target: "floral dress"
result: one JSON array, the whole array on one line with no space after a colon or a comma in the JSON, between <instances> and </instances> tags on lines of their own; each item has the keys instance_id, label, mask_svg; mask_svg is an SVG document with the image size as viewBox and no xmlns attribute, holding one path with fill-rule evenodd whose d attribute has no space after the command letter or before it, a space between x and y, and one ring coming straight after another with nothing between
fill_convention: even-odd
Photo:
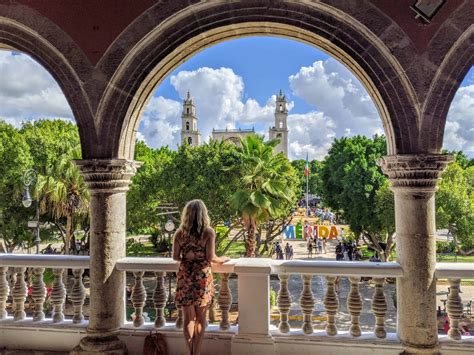
<instances>
[{"instance_id":1,"label":"floral dress","mask_svg":"<svg viewBox=\"0 0 474 355\"><path fill-rule=\"evenodd\" d=\"M215 292L211 268L211 264L206 258L206 252L205 248L192 238L184 236L180 243L181 249L181 260L177 277L177 283L175 301L178 306L189 306L193 305L203 307L209 305ZM194 253L195 258L191 260L184 258L190 250Z\"/></svg>"}]
</instances>

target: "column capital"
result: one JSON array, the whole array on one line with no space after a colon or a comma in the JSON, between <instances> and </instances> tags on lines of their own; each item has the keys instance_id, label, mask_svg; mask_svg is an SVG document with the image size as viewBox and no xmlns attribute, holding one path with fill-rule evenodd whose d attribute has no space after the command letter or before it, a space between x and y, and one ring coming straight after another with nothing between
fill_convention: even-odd
<instances>
[{"instance_id":1,"label":"column capital","mask_svg":"<svg viewBox=\"0 0 474 355\"><path fill-rule=\"evenodd\" d=\"M433 193L436 191L438 182L441 174L446 167L453 159L451 155L421 154L404 154L402 155L391 155L382 157L378 160L378 164L389 178L392 184L391 189L394 191L400 191L424 193Z\"/></svg>"},{"instance_id":2,"label":"column capital","mask_svg":"<svg viewBox=\"0 0 474 355\"><path fill-rule=\"evenodd\" d=\"M90 159L86 160L74 160L74 162L79 169L91 194L100 193L115 193L128 191L131 180L142 163L137 161L122 159Z\"/></svg>"}]
</instances>

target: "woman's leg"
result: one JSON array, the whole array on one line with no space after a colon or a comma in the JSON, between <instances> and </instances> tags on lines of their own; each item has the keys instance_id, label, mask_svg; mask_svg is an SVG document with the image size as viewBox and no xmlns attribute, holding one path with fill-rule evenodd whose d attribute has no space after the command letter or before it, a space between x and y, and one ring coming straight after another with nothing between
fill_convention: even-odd
<instances>
[{"instance_id":1,"label":"woman's leg","mask_svg":"<svg viewBox=\"0 0 474 355\"><path fill-rule=\"evenodd\" d=\"M189 306L182 306L183 315L184 321L183 330L186 343L189 349L189 354L192 355L193 353L193 345L195 333L194 333L196 321L196 314L194 305Z\"/></svg>"},{"instance_id":2,"label":"woman's leg","mask_svg":"<svg viewBox=\"0 0 474 355\"><path fill-rule=\"evenodd\" d=\"M200 306L195 306L196 319L194 336L193 343L193 355L200 355L201 351L202 339L203 339L206 325L206 320L207 306L202 307Z\"/></svg>"}]
</instances>

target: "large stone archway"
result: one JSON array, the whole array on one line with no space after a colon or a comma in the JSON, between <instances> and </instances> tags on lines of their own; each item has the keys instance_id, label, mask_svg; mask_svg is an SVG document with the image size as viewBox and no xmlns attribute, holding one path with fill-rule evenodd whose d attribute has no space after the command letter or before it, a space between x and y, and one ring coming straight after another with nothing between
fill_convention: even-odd
<instances>
[{"instance_id":1,"label":"large stone archway","mask_svg":"<svg viewBox=\"0 0 474 355\"><path fill-rule=\"evenodd\" d=\"M245 36L270 35L295 39L322 49L343 63L360 79L376 104L385 129L390 154L416 152L422 152L422 147L417 146L418 128L416 123L419 119L416 95L401 66L383 43L364 26L331 7L323 4L277 3L273 6L265 7L243 2L230 4L202 4L188 7L172 19L153 29L134 46L115 72L105 93L98 111L101 132L107 132L110 138L107 146L102 148L119 158L130 159L133 155L133 146L140 117L147 100L158 83L178 65L196 53L219 42ZM140 26L148 27L142 22L153 21L152 16L140 17ZM106 117L115 117L114 122L107 122ZM112 47L107 55L115 53Z\"/></svg>"}]
</instances>

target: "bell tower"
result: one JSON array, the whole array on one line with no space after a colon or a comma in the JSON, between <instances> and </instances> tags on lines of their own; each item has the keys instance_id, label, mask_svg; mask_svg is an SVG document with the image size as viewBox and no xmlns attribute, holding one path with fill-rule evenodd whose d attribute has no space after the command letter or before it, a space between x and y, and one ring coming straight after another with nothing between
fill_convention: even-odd
<instances>
[{"instance_id":1,"label":"bell tower","mask_svg":"<svg viewBox=\"0 0 474 355\"><path fill-rule=\"evenodd\" d=\"M270 140L277 139L281 142L274 148L277 153L283 153L288 158L288 130L287 123L288 111L286 98L281 89L276 98L275 117L275 126L269 128L269 136Z\"/></svg>"},{"instance_id":2,"label":"bell tower","mask_svg":"<svg viewBox=\"0 0 474 355\"><path fill-rule=\"evenodd\" d=\"M199 146L201 138L200 132L198 131L197 124L196 110L192 99L188 90L186 97L183 102L182 123L181 136L181 140L182 144L188 144L192 146Z\"/></svg>"}]
</instances>

